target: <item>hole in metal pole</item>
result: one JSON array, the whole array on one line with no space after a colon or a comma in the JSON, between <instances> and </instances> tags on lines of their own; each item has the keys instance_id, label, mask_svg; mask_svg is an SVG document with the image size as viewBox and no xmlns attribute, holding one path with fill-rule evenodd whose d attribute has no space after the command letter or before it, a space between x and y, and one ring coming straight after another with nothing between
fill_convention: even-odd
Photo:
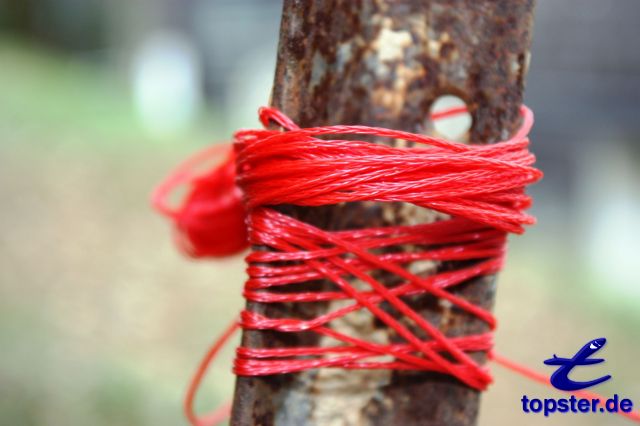
<instances>
[{"instance_id":1,"label":"hole in metal pole","mask_svg":"<svg viewBox=\"0 0 640 426\"><path fill-rule=\"evenodd\" d=\"M472 123L471 115L468 112L464 111L454 115L434 120L433 125L437 136L450 140L460 142L467 142L469 133ZM459 97L452 95L444 95L437 98L432 104L430 112L432 116L436 113L453 108L457 108L466 107L466 103Z\"/></svg>"}]
</instances>

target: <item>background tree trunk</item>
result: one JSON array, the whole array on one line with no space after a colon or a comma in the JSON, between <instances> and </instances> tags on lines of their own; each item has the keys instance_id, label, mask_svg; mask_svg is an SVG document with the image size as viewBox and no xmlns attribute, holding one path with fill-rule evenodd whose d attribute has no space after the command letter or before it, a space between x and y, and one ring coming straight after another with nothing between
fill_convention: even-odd
<instances>
[{"instance_id":1,"label":"background tree trunk","mask_svg":"<svg viewBox=\"0 0 640 426\"><path fill-rule=\"evenodd\" d=\"M381 126L421 133L432 132L429 114L432 103L441 95L450 94L460 97L466 102L473 121L468 137L472 141L489 143L508 138L519 123L519 111L528 64L533 18L533 0L284 0L278 56L272 103L302 127L335 124L357 124ZM386 371L346 371L328 369L263 377L238 377L232 419L233 425L474 425L478 413L479 393L449 376L434 373ZM317 208L280 206L280 210L308 223L329 230L416 223L435 220L438 214L406 204L351 203ZM486 325L472 316L438 302L430 294L411 298L410 305L451 337L486 331ZM366 312L360 312L330 324L344 332L382 342L398 341L398 337ZM268 331L245 331L242 344L252 347L274 347L298 345L325 345L324 340L313 333L286 334ZM335 307L333 302L310 304L249 304L248 309L269 315L311 318ZM456 287L451 291L488 309L492 307L495 290L495 277L482 277ZM431 262L416 265L424 276L447 266ZM306 289L319 289L327 284L322 282L306 283ZM393 277L381 277L394 285ZM377 139L382 143L395 142Z\"/></svg>"}]
</instances>

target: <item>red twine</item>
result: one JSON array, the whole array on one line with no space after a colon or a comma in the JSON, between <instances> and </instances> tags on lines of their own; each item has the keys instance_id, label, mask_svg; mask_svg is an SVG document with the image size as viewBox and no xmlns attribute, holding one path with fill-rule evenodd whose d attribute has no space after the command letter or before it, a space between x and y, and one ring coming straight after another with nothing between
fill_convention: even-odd
<instances>
[{"instance_id":1,"label":"red twine","mask_svg":"<svg viewBox=\"0 0 640 426\"><path fill-rule=\"evenodd\" d=\"M473 278L498 272L503 263L507 233L521 233L536 220L522 211L532 204L523 189L543 176L533 165L535 158L528 150L528 133L534 121L530 109L521 107L522 126L511 139L491 145L466 145L428 136L375 127L338 125L301 129L280 111L262 107L259 116L265 128L274 122L284 130L243 130L234 135L236 179L234 183L234 154L222 146L207 150L185 163L154 192L153 203L176 223L178 245L188 254L195 257L230 255L249 245L267 247L270 251L254 250L247 256L248 276L243 293L247 301L265 303L351 301L312 319L274 318L244 309L240 315L241 328L292 333L310 331L332 339L336 345L319 347L260 348L239 347L233 369L236 375L253 376L289 373L318 368L419 370L449 374L477 390L484 390L492 380L488 370L469 356L475 352L491 352L496 321L492 314L447 290ZM446 213L450 217L428 224L334 231L323 230L272 209L275 205L322 206L354 201L404 202ZM405 303L406 296L431 295L482 320L488 325L485 333L449 338ZM380 344L331 329L330 322L361 309L368 311L402 338L402 343ZM184 408L192 425L212 425L229 412L228 405L207 419L198 419L192 407L196 391L213 357L239 325L234 322L203 360L189 388ZM465 261L463 266L424 277L409 271L413 262L424 261ZM361 140L342 140L338 135L367 136L398 139L414 143L412 148L396 148ZM181 183L189 186L189 193L179 208L168 208L166 198ZM313 292L298 290L296 285L313 280L324 280L333 284L330 290ZM196 166L211 158L226 157L219 165L200 175L193 174ZM380 272L397 277L399 283L389 287L375 278ZM461 113L465 108L455 108L433 115L435 120ZM521 367L519 372L535 379L536 373ZM380 304L384 303L399 315L392 315ZM495 359L513 370L508 360Z\"/></svg>"},{"instance_id":2,"label":"red twine","mask_svg":"<svg viewBox=\"0 0 640 426\"><path fill-rule=\"evenodd\" d=\"M243 250L248 245L245 221L245 211L240 190L235 183L235 169L234 158L228 146L214 146L197 154L183 163L162 183L156 188L152 196L152 203L160 212L171 219L175 225L175 239L178 246L184 253L192 257L216 257L232 255ZM167 198L180 186L188 186L189 192L179 207L169 207ZM220 158L224 161L204 173L198 171L211 160Z\"/></svg>"}]
</instances>

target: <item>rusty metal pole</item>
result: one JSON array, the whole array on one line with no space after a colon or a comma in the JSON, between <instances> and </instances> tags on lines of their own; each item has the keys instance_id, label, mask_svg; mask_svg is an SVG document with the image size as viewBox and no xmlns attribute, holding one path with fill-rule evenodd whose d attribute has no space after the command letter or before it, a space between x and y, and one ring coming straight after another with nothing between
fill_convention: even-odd
<instances>
[{"instance_id":1,"label":"rusty metal pole","mask_svg":"<svg viewBox=\"0 0 640 426\"><path fill-rule=\"evenodd\" d=\"M534 0L284 0L278 56L272 103L303 127L333 124L359 124L383 126L426 134L432 129L428 119L431 104L441 95L454 94L467 103L473 121L468 140L489 143L507 138L517 126L529 58ZM265 377L238 377L232 419L234 425L473 425L478 413L479 393L449 377L437 373L384 371L346 371L329 369ZM436 213L404 204L351 203L317 208L279 206L281 210L311 224L330 230L432 221ZM428 294L408 300L412 306L449 336L485 331L485 324L454 308L440 304ZM313 333L286 334L268 331L246 331L243 336L244 345L255 347L269 347L326 344ZM398 341L398 337L364 313L330 324L342 331L381 342ZM334 307L330 304L251 304L247 308L272 316L311 318ZM452 291L486 308L492 308L495 290L495 277L484 277L461 285ZM430 263L418 265L425 276L446 265ZM306 283L306 289L321 289L323 282ZM387 284L395 284L390 276Z\"/></svg>"}]
</instances>

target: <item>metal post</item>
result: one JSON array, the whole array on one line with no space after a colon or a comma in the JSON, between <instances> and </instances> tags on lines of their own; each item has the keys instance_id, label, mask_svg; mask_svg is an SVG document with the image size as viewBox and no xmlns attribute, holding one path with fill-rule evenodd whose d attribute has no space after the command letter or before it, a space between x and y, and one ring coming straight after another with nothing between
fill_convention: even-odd
<instances>
[{"instance_id":1,"label":"metal post","mask_svg":"<svg viewBox=\"0 0 640 426\"><path fill-rule=\"evenodd\" d=\"M285 0L283 11L272 103L303 127L333 124L358 124L383 126L415 132L428 132L431 128L428 118L431 105L440 95L453 94L466 101L473 121L468 140L489 143L506 138L517 126L528 64L533 18L534 0ZM447 376L434 373L413 372L321 370L267 377L238 377L232 419L234 425L473 425L478 413L479 393ZM353 203L319 208L280 206L281 210L313 225L332 230L431 221L437 216L432 212L402 204ZM409 301L416 310L451 336L486 331L484 323L423 295ZM269 347L325 344L312 333L284 334L273 332L247 331L243 336L244 345L255 347ZM380 341L397 341L398 337L363 313L361 317L331 325L355 335L375 336ZM452 291L485 308L492 307L495 290L494 277L486 277L463 284ZM248 308L262 313L311 318L331 308L327 304L269 305L251 303ZM443 265L425 264L422 272L426 275ZM324 283L306 283L307 289L321 289Z\"/></svg>"}]
</instances>

